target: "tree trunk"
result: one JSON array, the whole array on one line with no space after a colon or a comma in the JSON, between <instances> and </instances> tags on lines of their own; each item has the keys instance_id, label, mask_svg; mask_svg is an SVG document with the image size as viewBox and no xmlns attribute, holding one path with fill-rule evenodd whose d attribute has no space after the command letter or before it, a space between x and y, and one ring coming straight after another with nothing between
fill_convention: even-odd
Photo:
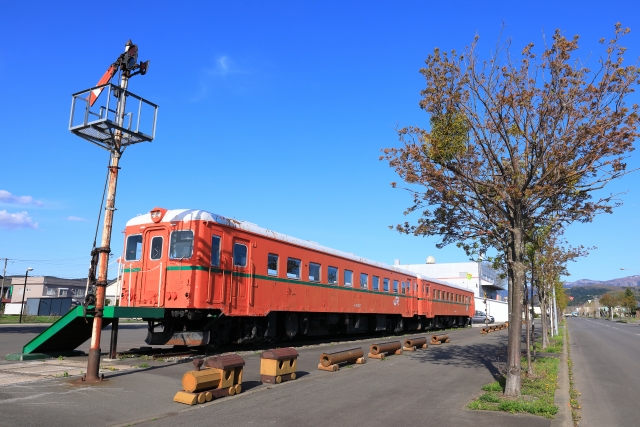
<instances>
[{"instance_id":1,"label":"tree trunk","mask_svg":"<svg viewBox=\"0 0 640 427\"><path fill-rule=\"evenodd\" d=\"M541 332L542 350L544 350L548 347L549 343L548 335L549 331L548 319L547 310L547 300L546 295L540 300L541 316Z\"/></svg>"},{"instance_id":2,"label":"tree trunk","mask_svg":"<svg viewBox=\"0 0 640 427\"><path fill-rule=\"evenodd\" d=\"M524 233L522 221L517 221L514 225L509 249L511 253L511 272L513 279L509 291L511 298L509 309L508 352L507 365L507 374L504 395L514 397L519 397L521 392L521 353L522 331L522 292L525 282L524 247Z\"/></svg>"},{"instance_id":3,"label":"tree trunk","mask_svg":"<svg viewBox=\"0 0 640 427\"><path fill-rule=\"evenodd\" d=\"M528 309L528 305L526 288L525 286L524 293L524 306L526 334L526 346L527 368L527 375L530 376L532 375L531 356L531 345L530 317L531 317Z\"/></svg>"},{"instance_id":4,"label":"tree trunk","mask_svg":"<svg viewBox=\"0 0 640 427\"><path fill-rule=\"evenodd\" d=\"M532 259L532 267L531 296L531 310L530 314L531 322L531 338L534 346L533 355L535 361L536 356L535 337L535 326L534 319L535 321L534 313L535 315L534 304L534 283L535 285L534 276L534 262Z\"/></svg>"}]
</instances>

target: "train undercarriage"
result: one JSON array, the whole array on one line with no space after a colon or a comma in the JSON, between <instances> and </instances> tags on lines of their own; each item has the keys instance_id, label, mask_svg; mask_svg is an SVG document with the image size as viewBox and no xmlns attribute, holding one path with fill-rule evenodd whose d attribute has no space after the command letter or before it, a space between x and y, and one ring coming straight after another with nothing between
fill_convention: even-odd
<instances>
[{"instance_id":1,"label":"train undercarriage","mask_svg":"<svg viewBox=\"0 0 640 427\"><path fill-rule=\"evenodd\" d=\"M217 310L174 310L165 310L165 318L148 320L149 328L145 342L151 345L207 346L213 349L225 344L245 344L282 341L311 337L333 336L332 335L419 332L454 327L464 327L469 325L469 316L436 316L430 319L423 316L415 316L411 318L405 318L399 315L371 314L290 312L271 312L265 317L250 316L244 317L237 316L229 317Z\"/></svg>"}]
</instances>

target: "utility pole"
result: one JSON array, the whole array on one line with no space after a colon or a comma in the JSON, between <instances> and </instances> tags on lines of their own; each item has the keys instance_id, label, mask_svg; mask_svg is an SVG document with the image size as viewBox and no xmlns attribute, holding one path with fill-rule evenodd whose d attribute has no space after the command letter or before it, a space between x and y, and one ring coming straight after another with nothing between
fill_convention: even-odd
<instances>
[{"instance_id":1,"label":"utility pole","mask_svg":"<svg viewBox=\"0 0 640 427\"><path fill-rule=\"evenodd\" d=\"M110 151L105 210L100 247L93 247L88 280L90 287L95 287L95 295L87 294L84 305L87 314L93 314L92 330L87 369L83 382L96 382L104 380L99 374L101 350L100 346L106 288L108 277L108 265L112 230L120 159L126 147L139 142L154 140L158 106L128 91L129 78L138 74L145 75L148 69L149 61L137 63L138 47L129 40L125 46L125 50L107 70L96 87L73 95L72 109L69 128L72 133ZM147 134L141 128L141 112L143 108L153 110L153 121ZM107 92L106 99L106 106L102 106L96 111L90 111L103 90ZM85 110L79 125L75 123L75 106L84 102ZM118 86L109 83L119 70L120 81ZM115 112L109 105L112 97L116 97L117 101ZM136 105L126 112L128 97ZM114 324L112 334L117 331Z\"/></svg>"},{"instance_id":2,"label":"utility pole","mask_svg":"<svg viewBox=\"0 0 640 427\"><path fill-rule=\"evenodd\" d=\"M115 203L119 163L122 153L122 132L117 129L114 134L114 142L110 158L108 186L107 192L101 243L98 262L99 270L96 285L96 292L95 313L93 322L86 378L89 382L102 380L99 376L100 356L101 351L100 346L105 296L108 277L108 263L110 251L110 245L115 207ZM117 124L122 125L125 107L126 96L120 95L117 109ZM128 73L123 73L120 84L120 88L126 90L128 86ZM129 50L129 43L125 49Z\"/></svg>"},{"instance_id":3,"label":"utility pole","mask_svg":"<svg viewBox=\"0 0 640 427\"><path fill-rule=\"evenodd\" d=\"M3 273L2 284L0 288L0 310L2 307L2 302L4 295L4 287L6 274L6 270L8 259L9 258L4 258L4 268Z\"/></svg>"}]
</instances>

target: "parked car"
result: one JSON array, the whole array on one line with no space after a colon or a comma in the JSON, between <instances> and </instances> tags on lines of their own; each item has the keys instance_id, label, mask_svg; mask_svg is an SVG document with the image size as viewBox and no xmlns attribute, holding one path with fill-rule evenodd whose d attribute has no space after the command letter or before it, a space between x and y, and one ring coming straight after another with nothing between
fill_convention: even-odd
<instances>
[{"instance_id":1,"label":"parked car","mask_svg":"<svg viewBox=\"0 0 640 427\"><path fill-rule=\"evenodd\" d=\"M472 323L494 323L495 321L494 317L490 315L488 317L484 311L476 311L472 319ZM485 321L488 320L488 322Z\"/></svg>"}]
</instances>

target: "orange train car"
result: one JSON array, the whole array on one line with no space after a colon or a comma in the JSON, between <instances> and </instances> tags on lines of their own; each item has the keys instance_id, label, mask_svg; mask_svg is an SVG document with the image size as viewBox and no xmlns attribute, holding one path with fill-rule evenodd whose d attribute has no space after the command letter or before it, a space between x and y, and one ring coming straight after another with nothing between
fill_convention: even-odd
<instances>
[{"instance_id":1,"label":"orange train car","mask_svg":"<svg viewBox=\"0 0 640 427\"><path fill-rule=\"evenodd\" d=\"M122 279L119 288L121 306L165 308L165 318L149 322L148 344L208 345L215 346L225 343L255 342L279 338L347 333L420 331L435 328L467 325L474 312L473 293L465 288L422 277L417 274L262 228L248 222L231 219L201 210L171 210L155 208L148 213L132 219L126 224Z\"/></svg>"}]
</instances>

